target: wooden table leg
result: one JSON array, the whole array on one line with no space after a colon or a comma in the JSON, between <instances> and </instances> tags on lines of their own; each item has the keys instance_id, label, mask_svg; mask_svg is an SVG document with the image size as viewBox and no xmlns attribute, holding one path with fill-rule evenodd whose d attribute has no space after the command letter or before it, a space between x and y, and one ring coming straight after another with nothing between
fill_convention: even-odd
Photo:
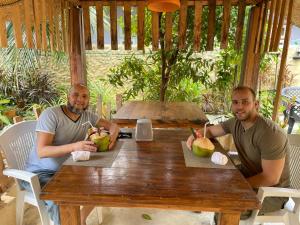
<instances>
[{"instance_id":1,"label":"wooden table leg","mask_svg":"<svg viewBox=\"0 0 300 225\"><path fill-rule=\"evenodd\" d=\"M218 225L239 225L240 217L240 213L220 213L218 219Z\"/></svg>"},{"instance_id":2,"label":"wooden table leg","mask_svg":"<svg viewBox=\"0 0 300 225\"><path fill-rule=\"evenodd\" d=\"M60 210L60 213L61 225L80 225L80 206L68 205L61 205L59 206Z\"/></svg>"}]
</instances>

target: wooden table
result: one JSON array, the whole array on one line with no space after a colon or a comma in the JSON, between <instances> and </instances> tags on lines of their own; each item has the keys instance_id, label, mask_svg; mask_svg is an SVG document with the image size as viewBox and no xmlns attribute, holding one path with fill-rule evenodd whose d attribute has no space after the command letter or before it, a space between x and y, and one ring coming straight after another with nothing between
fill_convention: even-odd
<instances>
[{"instance_id":1,"label":"wooden table","mask_svg":"<svg viewBox=\"0 0 300 225\"><path fill-rule=\"evenodd\" d=\"M259 208L260 205L255 193L240 172L235 169L224 169L190 168L185 166L183 153L180 141L186 139L189 134L188 130L170 129L154 129L154 142L136 142L130 139L124 140L123 146L113 164L111 168L68 166L63 166L43 189L40 196L43 200L54 200L60 207L62 225L80 225L80 205L97 205L111 207L135 207L188 210L221 212L219 225L238 225L240 213L245 210Z\"/></svg>"},{"instance_id":2,"label":"wooden table","mask_svg":"<svg viewBox=\"0 0 300 225\"><path fill-rule=\"evenodd\" d=\"M144 101L130 101L122 106L113 117L113 121L121 127L135 127L137 119L143 118L147 118L152 120L153 127L203 127L208 120L207 118L201 109L197 104L189 102L166 102Z\"/></svg>"}]
</instances>

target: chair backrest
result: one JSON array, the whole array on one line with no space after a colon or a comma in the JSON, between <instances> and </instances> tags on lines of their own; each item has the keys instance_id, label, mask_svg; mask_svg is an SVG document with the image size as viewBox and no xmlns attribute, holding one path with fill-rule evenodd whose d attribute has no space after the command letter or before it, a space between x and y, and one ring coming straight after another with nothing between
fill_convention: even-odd
<instances>
[{"instance_id":1,"label":"chair backrest","mask_svg":"<svg viewBox=\"0 0 300 225\"><path fill-rule=\"evenodd\" d=\"M24 170L26 161L33 146L36 141L36 134L35 130L37 121L24 121L13 125L5 130L0 134L0 147L4 152L7 162L9 168Z\"/></svg>"},{"instance_id":2,"label":"chair backrest","mask_svg":"<svg viewBox=\"0 0 300 225\"><path fill-rule=\"evenodd\" d=\"M288 136L289 142L291 146L289 154L289 159L290 179L290 183L292 188L296 189L300 189L300 145L300 135L298 134L289 134Z\"/></svg>"},{"instance_id":3,"label":"chair backrest","mask_svg":"<svg viewBox=\"0 0 300 225\"><path fill-rule=\"evenodd\" d=\"M294 86L296 87L289 87L283 88L281 94L282 92L282 95L290 99L293 99L291 98L296 97L296 101L299 105L300 103L300 87Z\"/></svg>"}]
</instances>

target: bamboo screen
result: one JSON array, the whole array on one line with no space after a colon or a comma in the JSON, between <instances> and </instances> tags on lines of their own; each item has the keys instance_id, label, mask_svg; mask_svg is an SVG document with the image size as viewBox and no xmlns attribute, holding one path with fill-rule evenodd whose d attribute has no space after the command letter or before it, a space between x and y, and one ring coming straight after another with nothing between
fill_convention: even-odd
<instances>
[{"instance_id":1,"label":"bamboo screen","mask_svg":"<svg viewBox=\"0 0 300 225\"><path fill-rule=\"evenodd\" d=\"M68 51L70 40L70 7L78 6L82 7L83 13L83 21L84 41L85 49L92 49L92 45L90 13L90 7L94 7L96 11L96 34L97 40L96 48L100 49L104 49L104 22L103 7L109 7L110 27L111 49L118 49L118 27L117 8L122 6L124 13L123 19L124 29L124 48L128 50L132 49L132 35L131 31L132 21L132 8L136 6L137 22L137 50L144 50L145 32L145 9L147 6L147 1L137 1L129 0L125 1L111 0L94 1L38 0L0 0L0 47L7 47L7 22L12 21L16 46L20 48L24 47L55 51ZM245 13L246 5L257 5L260 11L256 20L258 20L258 26L255 33L255 43L254 51L277 51L284 22L285 10L290 0L219 0L181 0L181 7L179 11L178 42L179 49L185 48L187 23L187 12L188 7L193 7L195 15L194 24L194 50L199 52L200 48L201 38L202 16L204 7L208 7L208 26L206 38L206 50L213 50L215 45L216 27L217 20L216 15L216 7L222 7L223 12L221 20L222 25L221 32L221 48L226 48L228 45L228 37L230 26L230 12L233 7L238 7L237 23L234 24L235 34L235 48L241 49L242 37L245 21ZM159 47L159 14L152 11L152 49L156 51ZM165 21L165 49L171 49L173 37L172 31L173 23L171 13L167 13Z\"/></svg>"}]
</instances>

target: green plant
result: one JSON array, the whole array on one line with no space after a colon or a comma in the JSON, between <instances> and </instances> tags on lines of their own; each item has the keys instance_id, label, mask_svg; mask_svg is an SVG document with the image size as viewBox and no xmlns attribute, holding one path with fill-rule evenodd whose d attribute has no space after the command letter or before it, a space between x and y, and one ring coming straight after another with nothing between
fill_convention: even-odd
<instances>
[{"instance_id":1,"label":"green plant","mask_svg":"<svg viewBox=\"0 0 300 225\"><path fill-rule=\"evenodd\" d=\"M109 76L109 82L117 88L126 88L123 95L125 99L135 98L140 95L142 99L166 101L192 101L199 102L201 98L201 93L205 89L212 88L220 97L220 101L224 103L224 97L233 85L236 75L239 70L238 65L240 65L241 55L234 51L232 47L225 51L220 51L220 54L216 53L215 57L208 57L202 54L195 54L193 49L194 33L194 9L188 7L185 49L178 49L179 42L178 33L179 16L178 12L172 14L173 28L173 35L172 46L170 50L165 50L165 14L159 14L159 41L160 49L157 51L151 51L143 57L138 57L133 55L124 59L123 63L118 66L111 69ZM145 45L150 47L152 43L151 24L151 12L146 9L145 18ZM202 34L207 34L207 23L208 11L206 6L203 12L203 18ZM216 46L220 44L221 23L218 22L216 28L216 38L215 42ZM234 42L234 31L230 29L229 42L229 46L232 46ZM232 9L231 23L234 23L236 19L237 9ZM204 50L206 45L205 41L207 37L201 36L201 50ZM217 7L217 14L218 18L222 18L222 11L220 7ZM136 29L132 28L133 36ZM230 107L223 106L226 110Z\"/></svg>"},{"instance_id":2,"label":"green plant","mask_svg":"<svg viewBox=\"0 0 300 225\"><path fill-rule=\"evenodd\" d=\"M0 99L0 123L1 121L0 126L1 128L1 124L5 124L7 125L11 123L8 117L3 114L3 112L7 110L9 106L10 102L10 100L8 99Z\"/></svg>"},{"instance_id":3,"label":"green plant","mask_svg":"<svg viewBox=\"0 0 300 225\"><path fill-rule=\"evenodd\" d=\"M32 103L41 104L45 103L47 104L57 98L58 94L56 90L56 85L53 80L53 75L49 72L41 70L29 70L22 74L10 72L4 73L4 71L0 79L0 90L3 95L11 100L16 104L18 108L23 108L27 105Z\"/></svg>"},{"instance_id":4,"label":"green plant","mask_svg":"<svg viewBox=\"0 0 300 225\"><path fill-rule=\"evenodd\" d=\"M102 102L105 104L112 103L110 104L115 105L115 96L116 94L112 87L109 85L107 81L103 79L98 79L100 80L88 80L88 85L90 93L90 105L94 106L97 104L98 98L101 94L102 100Z\"/></svg>"}]
</instances>

